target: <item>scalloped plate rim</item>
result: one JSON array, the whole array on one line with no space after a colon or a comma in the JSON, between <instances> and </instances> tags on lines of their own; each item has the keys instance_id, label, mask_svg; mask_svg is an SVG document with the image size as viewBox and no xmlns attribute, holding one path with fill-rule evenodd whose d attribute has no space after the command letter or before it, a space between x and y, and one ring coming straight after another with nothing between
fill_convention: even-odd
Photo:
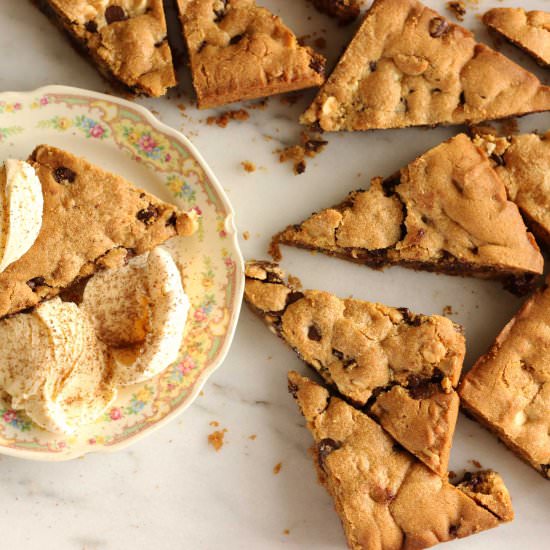
<instances>
[{"instance_id":1,"label":"scalloped plate rim","mask_svg":"<svg viewBox=\"0 0 550 550\"><path fill-rule=\"evenodd\" d=\"M47 85L32 90L22 91L0 91L0 101L9 96L23 96L57 94L77 95L118 104L132 109L140 113L155 129L167 134L180 141L199 164L216 190L228 213L223 223L235 255L236 283L235 297L225 339L217 359L202 372L193 386L190 394L179 406L157 422L141 430L124 440L108 446L98 446L93 449L70 449L75 452L59 453L45 453L0 446L0 454L28 460L51 462L62 462L83 457L89 454L110 453L119 451L143 439L172 421L183 412L196 400L209 377L223 364L232 345L236 331L244 294L244 259L238 240L238 233L235 221L235 211L227 195L218 179L195 145L181 132L158 119L150 110L141 105L116 96L76 87L61 85Z\"/></svg>"}]
</instances>

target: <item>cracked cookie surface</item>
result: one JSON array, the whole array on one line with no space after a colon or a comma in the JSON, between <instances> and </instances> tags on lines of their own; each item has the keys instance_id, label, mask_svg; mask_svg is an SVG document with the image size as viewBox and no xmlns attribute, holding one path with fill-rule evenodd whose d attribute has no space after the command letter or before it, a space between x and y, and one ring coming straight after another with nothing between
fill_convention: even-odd
<instances>
[{"instance_id":1,"label":"cracked cookie surface","mask_svg":"<svg viewBox=\"0 0 550 550\"><path fill-rule=\"evenodd\" d=\"M550 479L550 366L548 359L550 344L550 289L546 287L538 292L527 301L518 313L504 328L487 354L478 359L471 371L466 374L459 389L462 405L477 419L500 437L512 450L536 469L545 477Z\"/></svg>"},{"instance_id":2,"label":"cracked cookie surface","mask_svg":"<svg viewBox=\"0 0 550 550\"><path fill-rule=\"evenodd\" d=\"M538 63L544 66L550 65L550 13L536 10L528 11L522 8L494 8L483 14L483 23L501 35L536 59Z\"/></svg>"},{"instance_id":3,"label":"cracked cookie surface","mask_svg":"<svg viewBox=\"0 0 550 550\"><path fill-rule=\"evenodd\" d=\"M476 42L471 32L458 25L454 24L416 0L375 0L364 21L334 70L312 104L300 119L303 124L318 124L324 131L363 130L428 125L473 123L513 116L550 109L550 87L543 86L537 77L489 47Z\"/></svg>"},{"instance_id":4,"label":"cracked cookie surface","mask_svg":"<svg viewBox=\"0 0 550 550\"><path fill-rule=\"evenodd\" d=\"M449 455L459 407L458 397L454 389L459 379L465 352L465 343L460 327L444 317L418 315L406 310L353 299L341 299L326 292L310 290L298 291L285 281L283 272L276 265L263 262L249 262L246 267L245 299L254 311L309 365L342 395L367 411L406 448L441 476L446 475Z\"/></svg>"},{"instance_id":5,"label":"cracked cookie surface","mask_svg":"<svg viewBox=\"0 0 550 550\"><path fill-rule=\"evenodd\" d=\"M40 234L29 251L0 274L0 317L26 309L56 295L74 283L91 275L99 269L121 266L130 256L141 254L177 235L189 235L195 231L194 213L185 213L136 187L121 177L105 171L70 153L47 145L41 145L36 148L29 158L41 182L44 199L44 212Z\"/></svg>"},{"instance_id":6,"label":"cracked cookie surface","mask_svg":"<svg viewBox=\"0 0 550 550\"><path fill-rule=\"evenodd\" d=\"M465 492L436 475L401 447L372 419L338 398L330 396L327 390L292 371L289 375L289 390L296 399L314 440L312 453L320 481L332 497L343 526L349 546L354 550L406 550L426 548L442 542L465 537L513 519L509 496L507 502L503 497L504 485L499 476L481 487L471 484ZM479 490L486 491L485 500L489 500L494 488L498 493L494 500L504 503L501 507L479 505L476 499Z\"/></svg>"},{"instance_id":7,"label":"cracked cookie surface","mask_svg":"<svg viewBox=\"0 0 550 550\"><path fill-rule=\"evenodd\" d=\"M156 97L164 95L167 89L176 85L176 78L173 66L171 52L167 38L167 30L162 0L33 0L35 4L63 30L67 33L77 48L92 59L103 75L110 80L135 94Z\"/></svg>"},{"instance_id":8,"label":"cracked cookie surface","mask_svg":"<svg viewBox=\"0 0 550 550\"><path fill-rule=\"evenodd\" d=\"M517 293L524 291L543 270L543 259L534 238L527 230L516 205L507 199L505 187L485 153L463 133L429 151L402 169L398 175L386 179L374 178L369 189L352 192L343 203L315 214L301 224L290 226L273 238L272 252L279 258L278 243L311 249L374 267L393 265L446 273L504 280Z\"/></svg>"},{"instance_id":9,"label":"cracked cookie surface","mask_svg":"<svg viewBox=\"0 0 550 550\"><path fill-rule=\"evenodd\" d=\"M209 108L233 102L261 97L321 85L324 81L324 58L309 47L301 46L293 32L276 16L264 8L257 6L253 0L178 0L180 17L190 57L194 88L197 95L199 108Z\"/></svg>"}]
</instances>

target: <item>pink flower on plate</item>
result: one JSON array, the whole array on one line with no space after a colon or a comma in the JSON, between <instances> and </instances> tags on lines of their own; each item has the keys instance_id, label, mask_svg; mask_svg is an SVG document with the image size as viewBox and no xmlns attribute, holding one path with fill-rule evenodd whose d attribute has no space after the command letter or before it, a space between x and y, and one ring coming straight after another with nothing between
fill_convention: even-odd
<instances>
[{"instance_id":1,"label":"pink flower on plate","mask_svg":"<svg viewBox=\"0 0 550 550\"><path fill-rule=\"evenodd\" d=\"M94 438L90 438L88 441L89 444L92 445L96 444L96 439Z\"/></svg>"},{"instance_id":2,"label":"pink flower on plate","mask_svg":"<svg viewBox=\"0 0 550 550\"><path fill-rule=\"evenodd\" d=\"M3 415L3 419L6 423L10 423L16 420L17 414L15 410L12 409L8 409Z\"/></svg>"},{"instance_id":3,"label":"pink flower on plate","mask_svg":"<svg viewBox=\"0 0 550 550\"><path fill-rule=\"evenodd\" d=\"M180 372L184 375L188 373L196 368L196 365L192 358L187 356L183 360L177 367Z\"/></svg>"},{"instance_id":4,"label":"pink flower on plate","mask_svg":"<svg viewBox=\"0 0 550 550\"><path fill-rule=\"evenodd\" d=\"M96 125L92 127L90 131L90 135L95 138L101 138L105 132L104 128L101 125L97 124Z\"/></svg>"},{"instance_id":5,"label":"pink flower on plate","mask_svg":"<svg viewBox=\"0 0 550 550\"><path fill-rule=\"evenodd\" d=\"M194 210L198 215L202 215L202 211L199 206L195 206L191 209Z\"/></svg>"},{"instance_id":6,"label":"pink flower on plate","mask_svg":"<svg viewBox=\"0 0 550 550\"><path fill-rule=\"evenodd\" d=\"M120 408L116 407L115 407L111 409L110 414L110 418L115 421L116 421L122 418L122 412Z\"/></svg>"},{"instance_id":7,"label":"pink flower on plate","mask_svg":"<svg viewBox=\"0 0 550 550\"><path fill-rule=\"evenodd\" d=\"M46 106L49 102L48 98L46 96L42 96L44 97L40 98L39 103L44 106L45 104Z\"/></svg>"},{"instance_id":8,"label":"pink flower on plate","mask_svg":"<svg viewBox=\"0 0 550 550\"><path fill-rule=\"evenodd\" d=\"M230 257L226 257L228 258L225 258L224 262L227 267L233 267L233 262L231 258Z\"/></svg>"},{"instance_id":9,"label":"pink flower on plate","mask_svg":"<svg viewBox=\"0 0 550 550\"><path fill-rule=\"evenodd\" d=\"M21 103L17 102L14 105L14 109L17 110L21 110L22 106Z\"/></svg>"},{"instance_id":10,"label":"pink flower on plate","mask_svg":"<svg viewBox=\"0 0 550 550\"><path fill-rule=\"evenodd\" d=\"M165 162L170 162L172 158L172 157L168 152L165 156Z\"/></svg>"},{"instance_id":11,"label":"pink flower on plate","mask_svg":"<svg viewBox=\"0 0 550 550\"><path fill-rule=\"evenodd\" d=\"M57 445L58 448L62 449L66 447L66 443L63 441L59 441Z\"/></svg>"},{"instance_id":12,"label":"pink flower on plate","mask_svg":"<svg viewBox=\"0 0 550 550\"><path fill-rule=\"evenodd\" d=\"M151 152L156 148L157 144L153 138L149 135L148 134L144 134L139 140L139 144L144 151L147 152Z\"/></svg>"},{"instance_id":13,"label":"pink flower on plate","mask_svg":"<svg viewBox=\"0 0 550 550\"><path fill-rule=\"evenodd\" d=\"M195 311L194 316L195 320L199 322L206 320L207 316L203 308L199 308Z\"/></svg>"}]
</instances>

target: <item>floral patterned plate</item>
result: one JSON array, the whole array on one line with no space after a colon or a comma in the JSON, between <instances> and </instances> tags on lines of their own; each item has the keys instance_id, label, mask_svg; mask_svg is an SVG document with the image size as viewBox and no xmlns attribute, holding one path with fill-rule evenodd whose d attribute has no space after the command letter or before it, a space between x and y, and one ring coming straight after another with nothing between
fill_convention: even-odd
<instances>
[{"instance_id":1,"label":"floral patterned plate","mask_svg":"<svg viewBox=\"0 0 550 550\"><path fill-rule=\"evenodd\" d=\"M131 102L94 92L61 86L53 86L26 93L0 93L0 159L11 157L26 159L36 145L43 143L58 146L128 178L139 186L184 209L194 208L202 214L198 233L191 238L175 238L166 245L181 268L185 288L192 304L185 330L184 342L179 360L154 379L122 390L113 406L95 423L70 436L51 434L39 428L20 412L12 410L6 402L0 399L0 452L20 457L43 460L67 460L90 452L120 449L164 424L192 403L209 375L222 363L231 343L241 305L244 281L242 256L239 250L232 208L221 186L194 147L183 135L158 121L149 111Z\"/></svg>"}]
</instances>

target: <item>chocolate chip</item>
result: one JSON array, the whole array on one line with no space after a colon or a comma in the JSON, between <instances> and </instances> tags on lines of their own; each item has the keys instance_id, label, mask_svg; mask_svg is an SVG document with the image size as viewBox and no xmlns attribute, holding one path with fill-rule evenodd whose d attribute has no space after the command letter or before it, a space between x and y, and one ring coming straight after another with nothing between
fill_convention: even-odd
<instances>
[{"instance_id":1,"label":"chocolate chip","mask_svg":"<svg viewBox=\"0 0 550 550\"><path fill-rule=\"evenodd\" d=\"M550 463L546 464L542 464L540 465L542 472L544 476L550 479Z\"/></svg>"},{"instance_id":2,"label":"chocolate chip","mask_svg":"<svg viewBox=\"0 0 550 550\"><path fill-rule=\"evenodd\" d=\"M66 167L62 166L57 168L53 171L53 176L56 182L61 183L67 182L68 183L73 183L76 178L76 173L72 170Z\"/></svg>"},{"instance_id":3,"label":"chocolate chip","mask_svg":"<svg viewBox=\"0 0 550 550\"><path fill-rule=\"evenodd\" d=\"M25 283L34 291L37 287L43 286L45 283L45 279L42 277L36 277L32 279L31 279Z\"/></svg>"},{"instance_id":4,"label":"chocolate chip","mask_svg":"<svg viewBox=\"0 0 550 550\"><path fill-rule=\"evenodd\" d=\"M265 281L269 283L277 283L281 284L283 282L280 276L276 273L272 271L266 271L266 277Z\"/></svg>"},{"instance_id":5,"label":"chocolate chip","mask_svg":"<svg viewBox=\"0 0 550 550\"><path fill-rule=\"evenodd\" d=\"M304 173L306 169L306 165L304 161L300 161L295 164L294 169L297 175L298 174L299 175Z\"/></svg>"},{"instance_id":6,"label":"chocolate chip","mask_svg":"<svg viewBox=\"0 0 550 550\"><path fill-rule=\"evenodd\" d=\"M158 209L152 205L150 205L146 208L141 210L136 214L136 218L140 221L144 223L145 225L149 225L153 223L158 215Z\"/></svg>"},{"instance_id":7,"label":"chocolate chip","mask_svg":"<svg viewBox=\"0 0 550 550\"><path fill-rule=\"evenodd\" d=\"M333 355L339 360L343 360L344 358L344 353L334 348L332 350L332 355Z\"/></svg>"},{"instance_id":8,"label":"chocolate chip","mask_svg":"<svg viewBox=\"0 0 550 550\"><path fill-rule=\"evenodd\" d=\"M402 308L398 308L403 317L403 321L408 325L417 327L421 325L422 321L422 317L418 315L413 314L408 308Z\"/></svg>"},{"instance_id":9,"label":"chocolate chip","mask_svg":"<svg viewBox=\"0 0 550 550\"><path fill-rule=\"evenodd\" d=\"M319 74L324 74L324 61L322 58L318 57L312 57L311 62L310 60L309 66L312 70Z\"/></svg>"},{"instance_id":10,"label":"chocolate chip","mask_svg":"<svg viewBox=\"0 0 550 550\"><path fill-rule=\"evenodd\" d=\"M244 37L244 34L239 34L232 37L229 42L230 45L234 45L239 43Z\"/></svg>"},{"instance_id":11,"label":"chocolate chip","mask_svg":"<svg viewBox=\"0 0 550 550\"><path fill-rule=\"evenodd\" d=\"M458 533L458 526L454 524L451 524L449 527L449 536L456 538L456 537Z\"/></svg>"},{"instance_id":12,"label":"chocolate chip","mask_svg":"<svg viewBox=\"0 0 550 550\"><path fill-rule=\"evenodd\" d=\"M343 362L343 367L345 368L349 368L357 365L357 363L355 359L348 359L344 361Z\"/></svg>"},{"instance_id":13,"label":"chocolate chip","mask_svg":"<svg viewBox=\"0 0 550 550\"><path fill-rule=\"evenodd\" d=\"M326 457L334 451L341 448L342 444L339 442L331 438L324 438L317 444L318 462L320 467L324 470L325 466Z\"/></svg>"},{"instance_id":14,"label":"chocolate chip","mask_svg":"<svg viewBox=\"0 0 550 550\"><path fill-rule=\"evenodd\" d=\"M429 32L432 37L437 38L441 37L449 31L449 26L448 22L444 19L440 17L435 17L430 21L429 26Z\"/></svg>"},{"instance_id":15,"label":"chocolate chip","mask_svg":"<svg viewBox=\"0 0 550 550\"><path fill-rule=\"evenodd\" d=\"M304 295L302 292L294 291L287 295L286 302L286 306L288 306L296 302L304 297Z\"/></svg>"},{"instance_id":16,"label":"chocolate chip","mask_svg":"<svg viewBox=\"0 0 550 550\"><path fill-rule=\"evenodd\" d=\"M98 26L95 20L90 20L85 23L85 28L88 32L92 33L96 33L98 29Z\"/></svg>"},{"instance_id":17,"label":"chocolate chip","mask_svg":"<svg viewBox=\"0 0 550 550\"><path fill-rule=\"evenodd\" d=\"M369 67L371 72L375 72L377 69L377 62L375 61L370 61L369 63Z\"/></svg>"},{"instance_id":18,"label":"chocolate chip","mask_svg":"<svg viewBox=\"0 0 550 550\"><path fill-rule=\"evenodd\" d=\"M318 328L314 325L310 325L308 329L308 338L311 340L319 342L322 338L322 336Z\"/></svg>"},{"instance_id":19,"label":"chocolate chip","mask_svg":"<svg viewBox=\"0 0 550 550\"><path fill-rule=\"evenodd\" d=\"M396 496L390 488L386 487L382 487L376 486L371 491L370 495L372 499L376 502L380 504L386 504L392 501Z\"/></svg>"},{"instance_id":20,"label":"chocolate chip","mask_svg":"<svg viewBox=\"0 0 550 550\"><path fill-rule=\"evenodd\" d=\"M402 174L398 173L383 180L382 186L385 196L390 197L394 195L396 187L400 184L401 176Z\"/></svg>"},{"instance_id":21,"label":"chocolate chip","mask_svg":"<svg viewBox=\"0 0 550 550\"><path fill-rule=\"evenodd\" d=\"M490 157L495 163L496 165L500 166L504 166L505 164L505 162L503 156L493 153Z\"/></svg>"},{"instance_id":22,"label":"chocolate chip","mask_svg":"<svg viewBox=\"0 0 550 550\"><path fill-rule=\"evenodd\" d=\"M288 390L291 395L296 399L297 397L298 389L299 389L297 385L290 381L288 383Z\"/></svg>"},{"instance_id":23,"label":"chocolate chip","mask_svg":"<svg viewBox=\"0 0 550 550\"><path fill-rule=\"evenodd\" d=\"M215 19L214 17L214 22L218 23L219 22L223 19L226 13L227 5L227 0L221 0L222 2L222 7L219 9L214 9Z\"/></svg>"},{"instance_id":24,"label":"chocolate chip","mask_svg":"<svg viewBox=\"0 0 550 550\"><path fill-rule=\"evenodd\" d=\"M465 93L466 92L462 91L459 96L459 105L465 105L466 102Z\"/></svg>"},{"instance_id":25,"label":"chocolate chip","mask_svg":"<svg viewBox=\"0 0 550 550\"><path fill-rule=\"evenodd\" d=\"M127 15L122 7L117 5L111 5L106 8L105 13L105 17L107 24L110 24L127 19Z\"/></svg>"},{"instance_id":26,"label":"chocolate chip","mask_svg":"<svg viewBox=\"0 0 550 550\"><path fill-rule=\"evenodd\" d=\"M322 148L328 144L328 142L324 140L315 140L309 139L305 142L304 146L306 150L311 152L318 153Z\"/></svg>"},{"instance_id":27,"label":"chocolate chip","mask_svg":"<svg viewBox=\"0 0 550 550\"><path fill-rule=\"evenodd\" d=\"M175 227L177 222L177 215L174 211L170 216L166 222L166 226L170 226Z\"/></svg>"}]
</instances>

